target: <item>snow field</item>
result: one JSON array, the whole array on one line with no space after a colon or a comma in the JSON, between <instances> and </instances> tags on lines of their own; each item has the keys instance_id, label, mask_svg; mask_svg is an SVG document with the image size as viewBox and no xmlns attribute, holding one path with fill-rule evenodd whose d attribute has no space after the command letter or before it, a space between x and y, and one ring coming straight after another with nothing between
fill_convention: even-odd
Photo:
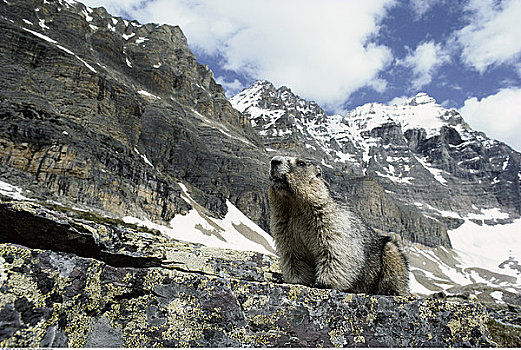
<instances>
[{"instance_id":1,"label":"snow field","mask_svg":"<svg viewBox=\"0 0 521 350\"><path fill-rule=\"evenodd\" d=\"M185 185L181 183L178 183L182 190L182 198L193 207L186 215L178 214L171 220L169 226L165 226L156 224L147 219L143 220L128 216L122 219L126 222L141 225L157 230L170 237L176 239L190 242L203 244L211 247L223 248L247 251L256 251L265 254L275 255L274 241L269 234L268 234L246 216L229 201L226 202L228 211L223 219L219 219L211 217L205 214L205 210L191 198Z\"/></svg>"}]
</instances>

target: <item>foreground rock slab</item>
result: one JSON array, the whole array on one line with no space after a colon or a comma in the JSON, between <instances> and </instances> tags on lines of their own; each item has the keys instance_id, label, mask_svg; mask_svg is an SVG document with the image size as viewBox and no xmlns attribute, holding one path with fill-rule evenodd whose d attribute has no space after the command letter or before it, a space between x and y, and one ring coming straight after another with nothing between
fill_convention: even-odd
<instances>
[{"instance_id":1,"label":"foreground rock slab","mask_svg":"<svg viewBox=\"0 0 521 350\"><path fill-rule=\"evenodd\" d=\"M2 347L110 347L277 346L431 346L487 346L486 314L479 304L467 303L453 303L434 299L398 298L352 295L335 291L314 289L301 286L228 279L196 272L183 272L161 268L117 268L93 259L81 258L68 253L34 250L11 244L3 244L0 248L2 326L0 336Z\"/></svg>"},{"instance_id":2,"label":"foreground rock slab","mask_svg":"<svg viewBox=\"0 0 521 350\"><path fill-rule=\"evenodd\" d=\"M389 297L349 294L336 291L280 283L277 258L257 253L230 251L169 240L162 236L133 227L120 227L114 222L95 222L93 216L87 220L69 212L46 208L36 203L6 202L0 204L1 223L0 246L0 347L208 347L363 346L409 347L484 346L493 345L488 335L486 310L478 303L471 301L455 302L438 299L424 299L413 297ZM39 242L44 242L45 249L36 248ZM88 246L87 250L80 248L78 244ZM52 249L52 241L56 241L56 249ZM58 240L57 231L64 239Z\"/></svg>"}]
</instances>

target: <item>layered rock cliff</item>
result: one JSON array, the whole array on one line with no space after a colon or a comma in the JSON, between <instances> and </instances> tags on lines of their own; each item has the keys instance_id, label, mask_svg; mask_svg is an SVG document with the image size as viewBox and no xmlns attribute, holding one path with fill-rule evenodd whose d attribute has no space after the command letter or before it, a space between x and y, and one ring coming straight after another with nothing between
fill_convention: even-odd
<instances>
[{"instance_id":1,"label":"layered rock cliff","mask_svg":"<svg viewBox=\"0 0 521 350\"><path fill-rule=\"evenodd\" d=\"M0 130L0 159L3 177L31 190L36 197L94 207L121 216L130 214L167 222L176 214L189 209L181 197L176 181L185 180L197 189L194 193L200 203L217 216L226 214L225 199L229 199L266 228L266 206L262 189L266 187L265 159L259 139L249 125L249 121L231 107L208 67L199 64L187 46L186 39L178 27L152 24L144 25L110 16L103 8L91 9L73 1L3 1L0 7L2 37L0 45L3 84L0 90L0 116L2 123Z\"/></svg>"}]
</instances>

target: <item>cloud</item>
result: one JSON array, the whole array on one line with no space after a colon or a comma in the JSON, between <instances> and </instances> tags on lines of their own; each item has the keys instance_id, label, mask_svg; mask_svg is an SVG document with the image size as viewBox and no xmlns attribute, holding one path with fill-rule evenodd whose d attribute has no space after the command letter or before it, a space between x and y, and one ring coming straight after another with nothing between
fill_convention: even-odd
<instances>
[{"instance_id":1,"label":"cloud","mask_svg":"<svg viewBox=\"0 0 521 350\"><path fill-rule=\"evenodd\" d=\"M415 19L416 21L421 20L424 15L433 7L438 4L444 3L444 0L410 0L410 4L411 8L415 15Z\"/></svg>"},{"instance_id":2,"label":"cloud","mask_svg":"<svg viewBox=\"0 0 521 350\"><path fill-rule=\"evenodd\" d=\"M391 100L386 103L389 105L395 105L400 106L408 102L411 98L410 96L398 96L400 97L395 97Z\"/></svg>"},{"instance_id":3,"label":"cloud","mask_svg":"<svg viewBox=\"0 0 521 350\"><path fill-rule=\"evenodd\" d=\"M519 130L521 130L521 88L505 88L500 90L497 94L480 99L473 97L466 100L462 108L460 108L460 113L472 128L483 131L490 137L502 140L517 150L521 152L521 139L519 136Z\"/></svg>"},{"instance_id":4,"label":"cloud","mask_svg":"<svg viewBox=\"0 0 521 350\"><path fill-rule=\"evenodd\" d=\"M450 61L450 55L442 46L442 45L433 41L427 41L429 42L424 42L418 45L414 51L409 53L405 58L397 63L411 69L413 73L413 79L411 82L411 88L418 90L432 82L433 76L441 65Z\"/></svg>"},{"instance_id":5,"label":"cloud","mask_svg":"<svg viewBox=\"0 0 521 350\"><path fill-rule=\"evenodd\" d=\"M222 85L225 90L228 97L230 97L236 94L246 87L237 79L234 79L232 82L226 81L226 78L222 76L219 76L215 79L218 84Z\"/></svg>"},{"instance_id":6,"label":"cloud","mask_svg":"<svg viewBox=\"0 0 521 350\"><path fill-rule=\"evenodd\" d=\"M521 28L521 1L517 0L507 0L499 2L492 0L471 0L466 8L467 12L467 19L471 23L455 33L455 40L462 50L461 58L464 63L483 74L489 67L507 63L516 64L521 56L521 42L520 38Z\"/></svg>"},{"instance_id":7,"label":"cloud","mask_svg":"<svg viewBox=\"0 0 521 350\"><path fill-rule=\"evenodd\" d=\"M388 85L386 80L380 78L376 78L374 79L367 85L377 92L382 93L387 89L387 85Z\"/></svg>"},{"instance_id":8,"label":"cloud","mask_svg":"<svg viewBox=\"0 0 521 350\"><path fill-rule=\"evenodd\" d=\"M92 7L97 7L102 6L106 8L108 12L114 15L120 15L124 13L131 13L137 11L145 6L147 1L145 0L115 0L111 1L105 0L79 0L82 4Z\"/></svg>"},{"instance_id":9,"label":"cloud","mask_svg":"<svg viewBox=\"0 0 521 350\"><path fill-rule=\"evenodd\" d=\"M179 25L187 37L190 45L197 51L222 58L222 68L253 79L268 79L277 86L286 85L302 97L315 100L325 106L338 106L359 88L369 87L381 92L386 83L379 77L379 72L391 65L393 58L390 50L387 46L373 42L380 29L381 21L395 0L346 1L342 0L269 0L255 1L233 0L159 0L144 2L132 0L133 6L124 9L142 22L155 22ZM107 4L109 8L124 6L124 2L103 0L90 0L89 3Z\"/></svg>"}]
</instances>

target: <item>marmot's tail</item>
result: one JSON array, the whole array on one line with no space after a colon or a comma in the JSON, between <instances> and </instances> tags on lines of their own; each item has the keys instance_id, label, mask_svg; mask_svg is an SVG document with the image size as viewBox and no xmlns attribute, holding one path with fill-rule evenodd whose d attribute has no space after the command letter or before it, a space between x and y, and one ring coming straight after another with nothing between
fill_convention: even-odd
<instances>
[{"instance_id":1,"label":"marmot's tail","mask_svg":"<svg viewBox=\"0 0 521 350\"><path fill-rule=\"evenodd\" d=\"M409 294L409 266L408 261L401 247L401 244L394 238L389 237L383 248L382 255L382 266L381 264L382 271L377 294L386 295L405 295Z\"/></svg>"}]
</instances>

